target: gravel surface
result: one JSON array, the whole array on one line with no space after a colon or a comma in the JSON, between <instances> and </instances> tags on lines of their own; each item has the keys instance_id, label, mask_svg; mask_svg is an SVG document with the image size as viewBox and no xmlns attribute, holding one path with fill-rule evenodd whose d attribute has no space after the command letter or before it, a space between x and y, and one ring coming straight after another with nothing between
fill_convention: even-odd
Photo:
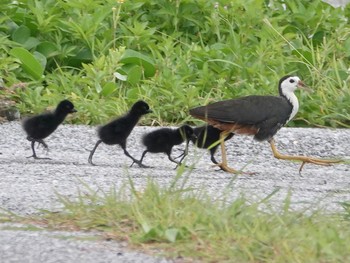
<instances>
[{"instance_id":1,"label":"gravel surface","mask_svg":"<svg viewBox=\"0 0 350 263\"><path fill-rule=\"evenodd\" d=\"M100 263L113 262L118 263L122 262L127 263L165 263L170 261L160 259L141 253L128 251L127 244L107 241L98 238L98 235L89 234L77 232L51 231L22 231L23 226L10 224L0 224L0 262L4 263L11 262L40 263L38 262L53 263L71 263Z\"/></svg>"},{"instance_id":2,"label":"gravel surface","mask_svg":"<svg viewBox=\"0 0 350 263\"><path fill-rule=\"evenodd\" d=\"M97 139L95 127L71 125L63 125L46 140L50 150L47 154L41 147L37 152L38 156L53 158L49 160L36 160L25 157L32 155L30 145L18 121L0 125L0 168L0 207L22 215L38 213L38 209L60 210L61 206L57 199L55 192L72 197L76 196L78 188L82 189L81 180L94 189L102 189L107 191L113 186L119 187L126 182L128 172L138 188L142 188L149 177L165 185L169 184L176 174L175 165L168 160L166 155L148 153L143 161L154 168L143 169L135 166L129 168L131 162L118 146L109 146L101 144L95 153L94 162L97 166L92 166L87 163L87 158ZM350 164L342 164L326 167L306 164L301 175L298 173L299 163L278 160L273 157L268 143L255 142L251 137L237 136L226 143L228 152L228 159L231 166L255 173L254 175L239 175L231 186L231 199L243 193L249 199L254 200L261 199L277 188L281 190L271 198L273 203L280 204L290 189L292 193L292 207L296 209L313 206L322 207L332 211L341 209L338 201L350 201ZM0 262L159 262L165 259L152 258L144 254L129 252L126 247L116 242L96 241L81 241L69 236L87 235L82 233L76 233L37 231L33 232L8 229L8 225L0 225ZM341 157L350 159L350 129L328 129L282 128L275 138L277 147L282 153L328 157ZM233 175L220 171L212 166L209 155L206 150L198 149L191 145L186 164L196 163L188 183L199 188L205 187L214 197L218 197L224 188L228 186L232 180ZM128 141L128 150L135 158L139 158L143 150L140 141L142 134L158 128L140 126L135 128ZM174 148L173 156L179 155L184 146ZM68 238L56 238L67 234ZM219 150L216 158L220 160Z\"/></svg>"}]
</instances>

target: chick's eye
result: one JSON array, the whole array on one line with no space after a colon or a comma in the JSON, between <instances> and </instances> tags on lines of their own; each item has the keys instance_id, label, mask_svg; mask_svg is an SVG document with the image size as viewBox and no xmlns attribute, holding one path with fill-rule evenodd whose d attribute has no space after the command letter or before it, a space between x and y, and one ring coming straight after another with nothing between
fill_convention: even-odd
<instances>
[{"instance_id":1,"label":"chick's eye","mask_svg":"<svg viewBox=\"0 0 350 263\"><path fill-rule=\"evenodd\" d=\"M296 81L294 79L289 79L291 80L288 82L293 83Z\"/></svg>"}]
</instances>

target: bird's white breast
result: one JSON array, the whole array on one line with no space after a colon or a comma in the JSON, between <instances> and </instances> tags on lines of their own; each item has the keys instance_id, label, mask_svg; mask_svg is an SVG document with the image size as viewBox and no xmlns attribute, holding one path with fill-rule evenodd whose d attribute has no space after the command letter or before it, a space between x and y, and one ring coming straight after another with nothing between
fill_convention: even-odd
<instances>
[{"instance_id":1,"label":"bird's white breast","mask_svg":"<svg viewBox=\"0 0 350 263\"><path fill-rule=\"evenodd\" d=\"M291 119L295 118L294 117L297 113L299 108L299 104L298 100L296 96L293 92L288 92L290 93L285 94L286 97L292 105L292 111L290 115L288 121L287 119L287 124Z\"/></svg>"}]
</instances>

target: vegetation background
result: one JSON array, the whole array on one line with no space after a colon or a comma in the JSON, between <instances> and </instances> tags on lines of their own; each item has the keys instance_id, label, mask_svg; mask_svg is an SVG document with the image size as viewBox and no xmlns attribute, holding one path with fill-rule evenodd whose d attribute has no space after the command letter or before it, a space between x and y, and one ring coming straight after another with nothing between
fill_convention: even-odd
<instances>
[{"instance_id":1,"label":"vegetation background","mask_svg":"<svg viewBox=\"0 0 350 263\"><path fill-rule=\"evenodd\" d=\"M64 97L72 100L80 112L67 120L73 123L99 124L125 112L133 102L141 98L150 103L154 116L142 122L148 125L165 125L196 121L187 115L189 108L219 100L254 94L277 94L277 82L285 74L298 74L315 92L298 94L301 106L298 115L289 125L308 126L350 127L350 28L349 23L350 7L335 8L321 1L281 0L135 0L131 1L99 0L1 0L0 21L0 96L15 101L23 115L35 113L54 106ZM267 203L277 190L256 203L248 202L243 196L231 202L225 196L232 188L223 189L222 199L215 200L208 194L185 184L191 171L181 166L171 184L166 188L151 180L138 192L130 176L125 188L102 192L91 190L87 184L74 201L67 197L58 195L64 207L61 213L47 211L39 218L31 218L28 222L39 222L52 229L97 230L105 233L107 239L125 240L139 248L162 248L166 256L210 262L350 262L350 242L350 203L344 199L342 212L332 214L312 206L312 211L294 211L290 209L291 195L287 196L280 211L276 211ZM10 212L10 220L0 212L0 222L20 220Z\"/></svg>"},{"instance_id":2,"label":"vegetation background","mask_svg":"<svg viewBox=\"0 0 350 263\"><path fill-rule=\"evenodd\" d=\"M94 124L101 123L126 111L135 100L144 99L150 104L155 113L152 124L175 124L186 121L193 121L188 115L189 108L219 100L252 94L277 94L277 84L280 77L287 74L297 74L315 91L311 94L300 93L301 107L298 116L290 125L350 127L350 97L349 80L350 46L349 7L335 8L321 1L247 0L230 1L226 0L213 1L201 0L137 0L133 1L97 0L74 0L70 1L42 0L3 0L0 15L0 75L4 87L1 92L4 96L15 100L22 114L36 113L64 98L71 99L80 111L71 121L75 123Z\"/></svg>"}]
</instances>

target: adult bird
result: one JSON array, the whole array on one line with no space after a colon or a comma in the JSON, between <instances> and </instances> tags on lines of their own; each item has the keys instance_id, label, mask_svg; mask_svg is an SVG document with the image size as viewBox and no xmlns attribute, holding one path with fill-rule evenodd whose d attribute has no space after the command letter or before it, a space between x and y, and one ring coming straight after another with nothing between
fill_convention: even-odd
<instances>
[{"instance_id":1,"label":"adult bird","mask_svg":"<svg viewBox=\"0 0 350 263\"><path fill-rule=\"evenodd\" d=\"M34 157L32 158L37 159L50 159L48 158L41 158L37 157L34 146L35 142L42 145L45 149L49 149L47 145L43 139L47 137L56 130L59 125L63 122L65 118L68 114L76 112L73 103L68 100L62 100L58 105L55 111L38 115L28 118L23 121L22 126L24 130L27 134L27 139L31 142L31 146L33 155L26 158Z\"/></svg>"},{"instance_id":2,"label":"adult bird","mask_svg":"<svg viewBox=\"0 0 350 263\"><path fill-rule=\"evenodd\" d=\"M274 157L280 159L302 161L299 171L301 171L305 163L310 163L320 165L328 165L342 161L340 160L326 160L304 156L296 156L284 155L278 152L275 146L274 135L295 116L298 111L299 105L298 100L294 92L298 88L306 87L298 76L287 75L281 78L279 82L279 96L249 96L217 102L212 104L191 109L190 113L192 116L203 120L222 131L220 135L222 158L222 162L217 165L226 172L236 173L240 172L230 167L227 164L226 152L224 142L225 138L232 133L236 134L253 135L255 140L260 141L269 141Z\"/></svg>"},{"instance_id":3,"label":"adult bird","mask_svg":"<svg viewBox=\"0 0 350 263\"><path fill-rule=\"evenodd\" d=\"M208 149L210 153L211 160L214 164L218 164L214 156L219 145L220 141L220 136L221 130L218 129L210 125L204 125L202 126L196 127L193 129L195 136L191 140L195 146L199 148ZM231 133L225 138L225 142L226 141L232 138L234 134L232 133Z\"/></svg>"},{"instance_id":4,"label":"adult bird","mask_svg":"<svg viewBox=\"0 0 350 263\"><path fill-rule=\"evenodd\" d=\"M118 118L103 126L98 129L98 135L100 139L97 141L93 149L90 153L88 160L89 163L93 165L92 158L99 144L103 142L108 145L120 145L124 152L124 154L130 158L136 163L140 166L144 166L140 162L130 155L126 148L127 139L133 129L138 122L140 118L144 115L152 112L146 102L139 100L131 107L130 111L123 116Z\"/></svg>"}]
</instances>

